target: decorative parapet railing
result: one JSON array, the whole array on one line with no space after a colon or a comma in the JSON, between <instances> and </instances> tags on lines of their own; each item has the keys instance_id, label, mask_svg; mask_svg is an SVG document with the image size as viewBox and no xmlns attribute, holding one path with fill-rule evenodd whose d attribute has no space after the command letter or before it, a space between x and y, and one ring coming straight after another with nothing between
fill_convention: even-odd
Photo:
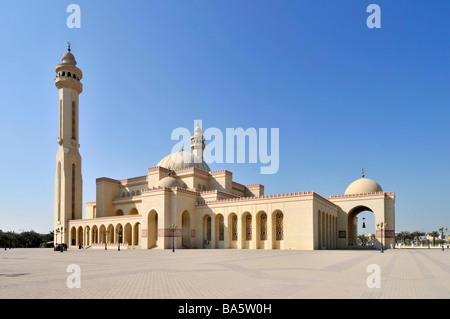
<instances>
[{"instance_id":1,"label":"decorative parapet railing","mask_svg":"<svg viewBox=\"0 0 450 319\"><path fill-rule=\"evenodd\" d=\"M215 200L209 201L200 201L196 204L199 206L203 206L213 204L231 203L236 202L252 201L263 200L277 199L297 197L310 196L315 194L318 195L312 191L308 191L306 192L288 193L282 194L268 195L249 197L240 197L228 199Z\"/></svg>"},{"instance_id":2,"label":"decorative parapet railing","mask_svg":"<svg viewBox=\"0 0 450 319\"><path fill-rule=\"evenodd\" d=\"M230 198L238 198L242 197L235 194L220 190L216 190L218 189L214 190L202 191L198 194L201 196L217 195Z\"/></svg>"},{"instance_id":3,"label":"decorative parapet railing","mask_svg":"<svg viewBox=\"0 0 450 319\"><path fill-rule=\"evenodd\" d=\"M104 177L101 177L96 179L96 183L103 182L117 183L119 184L121 183L120 180L116 180L111 178Z\"/></svg>"},{"instance_id":4,"label":"decorative parapet railing","mask_svg":"<svg viewBox=\"0 0 450 319\"><path fill-rule=\"evenodd\" d=\"M193 195L199 195L199 191L198 193L195 189L188 189L177 187L165 187L157 186L159 187L154 187L142 190L142 194L147 193L157 192L164 191L172 192L177 191L182 192Z\"/></svg>"},{"instance_id":5,"label":"decorative parapet railing","mask_svg":"<svg viewBox=\"0 0 450 319\"><path fill-rule=\"evenodd\" d=\"M97 222L101 222L110 221L110 222L123 220L124 219L128 220L129 219L141 219L143 215L139 214L135 214L131 215L127 215L111 216L98 217L87 219L70 220L69 222L69 226L76 226L83 225L88 223Z\"/></svg>"},{"instance_id":6,"label":"decorative parapet railing","mask_svg":"<svg viewBox=\"0 0 450 319\"><path fill-rule=\"evenodd\" d=\"M155 167L148 168L148 172L150 172L148 173L160 170L167 173L169 172L169 170L163 167L159 166L155 166Z\"/></svg>"},{"instance_id":7,"label":"decorative parapet railing","mask_svg":"<svg viewBox=\"0 0 450 319\"><path fill-rule=\"evenodd\" d=\"M202 169L195 167L190 167L179 170L177 170L171 171L176 175L182 175L182 174L190 171L194 173L198 173L206 176L210 176L211 175L209 171L206 171ZM148 171L149 173L157 171L162 171L166 173L169 173L169 169L159 166L155 166L157 167L148 168Z\"/></svg>"},{"instance_id":8,"label":"decorative parapet railing","mask_svg":"<svg viewBox=\"0 0 450 319\"><path fill-rule=\"evenodd\" d=\"M227 175L232 176L232 172L231 172L227 170L217 170L219 171L215 171L211 172L212 177L213 176L216 175L220 175L224 174Z\"/></svg>"},{"instance_id":9,"label":"decorative parapet railing","mask_svg":"<svg viewBox=\"0 0 450 319\"><path fill-rule=\"evenodd\" d=\"M196 173L209 177L211 176L210 172L196 167L190 167L179 170L175 170L175 174L178 175L182 175L185 173L189 172Z\"/></svg>"},{"instance_id":10,"label":"decorative parapet railing","mask_svg":"<svg viewBox=\"0 0 450 319\"><path fill-rule=\"evenodd\" d=\"M99 182L108 182L121 184L125 184L133 182L144 181L146 181L147 177L147 175L143 176L137 177L127 179L119 180L106 177L97 178L96 180L97 184Z\"/></svg>"},{"instance_id":11,"label":"decorative parapet railing","mask_svg":"<svg viewBox=\"0 0 450 319\"><path fill-rule=\"evenodd\" d=\"M147 175L143 176L135 177L121 180L119 181L123 184L126 184L136 182L140 182L147 181Z\"/></svg>"},{"instance_id":12,"label":"decorative parapet railing","mask_svg":"<svg viewBox=\"0 0 450 319\"><path fill-rule=\"evenodd\" d=\"M244 187L249 188L264 187L264 186L265 185L259 184L250 184L252 185L247 185Z\"/></svg>"},{"instance_id":13,"label":"decorative parapet railing","mask_svg":"<svg viewBox=\"0 0 450 319\"><path fill-rule=\"evenodd\" d=\"M329 199L333 199L350 198L360 197L375 196L383 195L388 196L395 196L395 192L386 192L380 191L378 192L363 193L357 194L338 195L336 195L330 196Z\"/></svg>"}]
</instances>

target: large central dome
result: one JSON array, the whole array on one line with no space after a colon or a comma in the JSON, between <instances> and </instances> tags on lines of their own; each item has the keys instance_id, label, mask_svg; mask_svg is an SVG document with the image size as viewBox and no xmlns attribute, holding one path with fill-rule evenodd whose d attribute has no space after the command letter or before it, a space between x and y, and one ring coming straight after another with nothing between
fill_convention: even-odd
<instances>
[{"instance_id":1,"label":"large central dome","mask_svg":"<svg viewBox=\"0 0 450 319\"><path fill-rule=\"evenodd\" d=\"M195 167L209 172L210 168L204 160L200 163L194 163L194 155L193 153L181 151L181 152L172 153L164 157L157 165L158 166L173 170L180 170L192 167Z\"/></svg>"}]
</instances>

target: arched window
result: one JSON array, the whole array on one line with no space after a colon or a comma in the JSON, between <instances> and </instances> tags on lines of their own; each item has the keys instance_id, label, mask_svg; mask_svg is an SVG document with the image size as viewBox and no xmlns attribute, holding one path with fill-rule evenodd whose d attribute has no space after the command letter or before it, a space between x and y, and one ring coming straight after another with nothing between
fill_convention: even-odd
<instances>
[{"instance_id":1,"label":"arched window","mask_svg":"<svg viewBox=\"0 0 450 319\"><path fill-rule=\"evenodd\" d=\"M74 73L72 77L75 79L76 79L76 75Z\"/></svg>"},{"instance_id":2,"label":"arched window","mask_svg":"<svg viewBox=\"0 0 450 319\"><path fill-rule=\"evenodd\" d=\"M62 76L65 76L65 71L63 71L62 74Z\"/></svg>"},{"instance_id":3,"label":"arched window","mask_svg":"<svg viewBox=\"0 0 450 319\"><path fill-rule=\"evenodd\" d=\"M252 228L251 230L252 216L249 214L247 214L246 219L246 240L251 240L252 238Z\"/></svg>"},{"instance_id":4,"label":"arched window","mask_svg":"<svg viewBox=\"0 0 450 319\"><path fill-rule=\"evenodd\" d=\"M123 192L122 195L122 197L125 197L125 192Z\"/></svg>"},{"instance_id":5,"label":"arched window","mask_svg":"<svg viewBox=\"0 0 450 319\"><path fill-rule=\"evenodd\" d=\"M204 185L203 184L202 190L205 191L206 190L206 186Z\"/></svg>"},{"instance_id":6,"label":"arched window","mask_svg":"<svg viewBox=\"0 0 450 319\"><path fill-rule=\"evenodd\" d=\"M219 218L219 241L223 241L224 239L224 217L222 214Z\"/></svg>"},{"instance_id":7,"label":"arched window","mask_svg":"<svg viewBox=\"0 0 450 319\"><path fill-rule=\"evenodd\" d=\"M62 101L60 98L60 111L59 116L60 114L59 127L59 137L62 138L63 134L63 128L62 130L63 126L63 114L62 105Z\"/></svg>"},{"instance_id":8,"label":"arched window","mask_svg":"<svg viewBox=\"0 0 450 319\"><path fill-rule=\"evenodd\" d=\"M58 162L57 174L58 182L58 189L57 193L58 207L57 205L58 213L58 221L62 220L61 219L61 180L62 176L61 171L61 162Z\"/></svg>"},{"instance_id":9,"label":"arched window","mask_svg":"<svg viewBox=\"0 0 450 319\"><path fill-rule=\"evenodd\" d=\"M74 100L72 103L72 139L76 140L76 106Z\"/></svg>"},{"instance_id":10,"label":"arched window","mask_svg":"<svg viewBox=\"0 0 450 319\"><path fill-rule=\"evenodd\" d=\"M212 217L208 216L206 222L207 233L206 236L208 241L211 241L211 218Z\"/></svg>"},{"instance_id":11,"label":"arched window","mask_svg":"<svg viewBox=\"0 0 450 319\"><path fill-rule=\"evenodd\" d=\"M68 77L71 77L71 73L69 72L67 73Z\"/></svg>"},{"instance_id":12,"label":"arched window","mask_svg":"<svg viewBox=\"0 0 450 319\"><path fill-rule=\"evenodd\" d=\"M132 191L131 194L131 196L135 196L135 191Z\"/></svg>"},{"instance_id":13,"label":"arched window","mask_svg":"<svg viewBox=\"0 0 450 319\"><path fill-rule=\"evenodd\" d=\"M266 213L262 213L260 216L260 240L267 240L267 217Z\"/></svg>"},{"instance_id":14,"label":"arched window","mask_svg":"<svg viewBox=\"0 0 450 319\"><path fill-rule=\"evenodd\" d=\"M130 192L127 192L127 197L130 197Z\"/></svg>"},{"instance_id":15,"label":"arched window","mask_svg":"<svg viewBox=\"0 0 450 319\"><path fill-rule=\"evenodd\" d=\"M233 241L237 241L237 219L238 221L237 215L233 215L232 220L232 239Z\"/></svg>"},{"instance_id":16,"label":"arched window","mask_svg":"<svg viewBox=\"0 0 450 319\"><path fill-rule=\"evenodd\" d=\"M75 184L76 186L75 179L76 178L75 173L76 169L75 164L72 164L72 206L71 204L72 212L72 219L75 219Z\"/></svg>"},{"instance_id":17,"label":"arched window","mask_svg":"<svg viewBox=\"0 0 450 319\"><path fill-rule=\"evenodd\" d=\"M136 195L141 195L141 191L139 190L137 190Z\"/></svg>"},{"instance_id":18,"label":"arched window","mask_svg":"<svg viewBox=\"0 0 450 319\"><path fill-rule=\"evenodd\" d=\"M279 212L276 215L276 240L282 240L284 239L283 230L283 213Z\"/></svg>"}]
</instances>

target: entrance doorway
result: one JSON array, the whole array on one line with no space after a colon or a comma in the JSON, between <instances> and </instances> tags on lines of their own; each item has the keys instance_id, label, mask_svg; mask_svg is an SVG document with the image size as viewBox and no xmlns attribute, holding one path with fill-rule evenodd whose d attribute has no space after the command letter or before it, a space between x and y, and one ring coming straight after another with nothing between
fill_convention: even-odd
<instances>
[{"instance_id":1,"label":"entrance doorway","mask_svg":"<svg viewBox=\"0 0 450 319\"><path fill-rule=\"evenodd\" d=\"M348 214L347 226L348 234L348 244L347 242L349 248L373 248L376 242L375 234L376 234L375 220L375 216L372 210L365 206L357 206L351 210Z\"/></svg>"}]
</instances>

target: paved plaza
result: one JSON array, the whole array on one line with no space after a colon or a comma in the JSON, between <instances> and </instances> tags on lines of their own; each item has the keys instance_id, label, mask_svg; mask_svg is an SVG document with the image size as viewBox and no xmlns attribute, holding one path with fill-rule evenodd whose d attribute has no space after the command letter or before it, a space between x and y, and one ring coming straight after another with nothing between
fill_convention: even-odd
<instances>
[{"instance_id":1,"label":"paved plaza","mask_svg":"<svg viewBox=\"0 0 450 319\"><path fill-rule=\"evenodd\" d=\"M222 298L226 299L319 298L450 298L450 250L430 249L402 249L388 250L384 253L372 250L335 250L313 251L274 250L178 250L174 253L170 250L83 250L73 249L62 253L43 249L22 249L0 250L0 298L120 298L209 299ZM66 272L79 266L80 288L69 288L67 282L69 277L73 279L77 272ZM373 287L377 266L381 288ZM73 284L76 280L68 280Z\"/></svg>"}]
</instances>

